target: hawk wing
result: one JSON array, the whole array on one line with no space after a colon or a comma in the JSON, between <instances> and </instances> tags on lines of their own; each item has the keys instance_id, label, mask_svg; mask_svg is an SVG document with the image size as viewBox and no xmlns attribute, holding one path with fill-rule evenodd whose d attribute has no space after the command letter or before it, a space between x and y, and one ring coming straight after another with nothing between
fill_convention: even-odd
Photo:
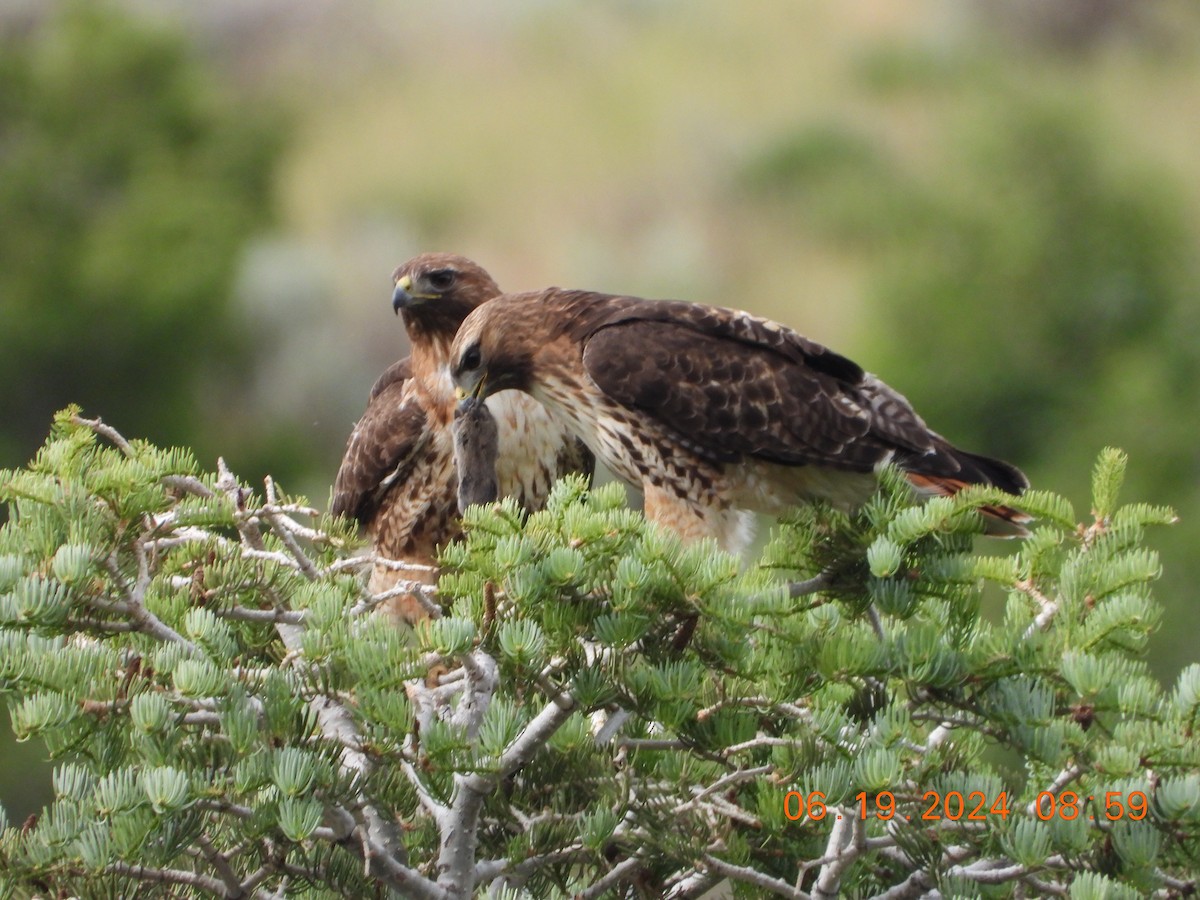
<instances>
[{"instance_id":1,"label":"hawk wing","mask_svg":"<svg viewBox=\"0 0 1200 900\"><path fill-rule=\"evenodd\" d=\"M684 447L713 462L732 463L748 457L784 465L816 465L865 473L891 458L913 476L927 476L933 490L956 489L969 482L990 483L1017 494L1029 486L1024 474L1007 463L959 450L930 429L901 394L848 359L783 326L735 310L676 302L612 297L607 312L589 317L583 355L584 368L595 384L613 400L650 416Z\"/></svg>"},{"instance_id":2,"label":"hawk wing","mask_svg":"<svg viewBox=\"0 0 1200 900\"><path fill-rule=\"evenodd\" d=\"M922 452L932 447L932 434L903 398L847 359L778 325L736 311L683 304L639 301L596 329L586 341L582 360L589 377L613 400L649 415L687 448L714 462L732 462L751 457L785 465L819 464L854 471L870 471L893 447Z\"/></svg>"},{"instance_id":3,"label":"hawk wing","mask_svg":"<svg viewBox=\"0 0 1200 900\"><path fill-rule=\"evenodd\" d=\"M427 417L410 388L413 382L410 361L407 357L393 364L380 377L372 388L367 409L351 433L343 459L335 480L331 511L335 515L352 517L364 524L369 523L390 487L398 481L403 481L425 440Z\"/></svg>"}]
</instances>

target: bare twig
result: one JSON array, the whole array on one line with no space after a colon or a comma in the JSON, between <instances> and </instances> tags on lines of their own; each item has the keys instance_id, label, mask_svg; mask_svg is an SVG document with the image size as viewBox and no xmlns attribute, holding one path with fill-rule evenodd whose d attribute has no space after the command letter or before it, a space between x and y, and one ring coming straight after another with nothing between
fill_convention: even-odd
<instances>
[{"instance_id":1,"label":"bare twig","mask_svg":"<svg viewBox=\"0 0 1200 900\"><path fill-rule=\"evenodd\" d=\"M775 878L750 867L734 865L705 852L701 858L704 865L723 877L751 884L764 890L794 900L809 900L809 894L780 879Z\"/></svg>"},{"instance_id":2,"label":"bare twig","mask_svg":"<svg viewBox=\"0 0 1200 900\"><path fill-rule=\"evenodd\" d=\"M1065 787L1083 774L1085 770L1077 764L1071 764L1064 768L1044 791L1040 792L1038 796L1045 792L1056 795ZM1031 816L1037 814L1037 797L1026 806L1026 815Z\"/></svg>"},{"instance_id":3,"label":"bare twig","mask_svg":"<svg viewBox=\"0 0 1200 900\"><path fill-rule=\"evenodd\" d=\"M483 884L498 880L505 882L514 887L519 886L540 868L557 863L569 862L586 856L588 852L582 844L574 843L566 847L524 859L514 864L511 860L505 859L480 861L475 867L475 884Z\"/></svg>"},{"instance_id":4,"label":"bare twig","mask_svg":"<svg viewBox=\"0 0 1200 900\"><path fill-rule=\"evenodd\" d=\"M239 878L230 865L228 859L217 850L205 834L198 834L195 839L204 857L213 868L226 888L225 896L235 898L244 896L247 892Z\"/></svg>"},{"instance_id":5,"label":"bare twig","mask_svg":"<svg viewBox=\"0 0 1200 900\"><path fill-rule=\"evenodd\" d=\"M126 457L133 457L136 453L130 444L117 430L103 422L100 418L88 419L76 415L71 418L72 423L88 428L96 434L103 437L118 448Z\"/></svg>"},{"instance_id":6,"label":"bare twig","mask_svg":"<svg viewBox=\"0 0 1200 900\"><path fill-rule=\"evenodd\" d=\"M166 475L160 480L165 486L183 492L206 498L212 498L216 496L213 492L196 477L185 475Z\"/></svg>"},{"instance_id":7,"label":"bare twig","mask_svg":"<svg viewBox=\"0 0 1200 900\"><path fill-rule=\"evenodd\" d=\"M709 872L691 869L674 874L664 883L666 900L689 900L706 894L721 880L720 876Z\"/></svg>"},{"instance_id":8,"label":"bare twig","mask_svg":"<svg viewBox=\"0 0 1200 900\"><path fill-rule=\"evenodd\" d=\"M280 512L274 502L274 482L268 477L266 481L269 504L257 512L266 519L276 534L282 541L299 566L302 573L310 580L316 580L320 579L320 573L301 547L288 523Z\"/></svg>"},{"instance_id":9,"label":"bare twig","mask_svg":"<svg viewBox=\"0 0 1200 900\"><path fill-rule=\"evenodd\" d=\"M696 792L694 797L677 808L677 812L682 812L694 807L705 798L743 781L754 780L767 776L774 770L772 765L763 765L754 768L734 771L723 776L704 788L693 788Z\"/></svg>"},{"instance_id":10,"label":"bare twig","mask_svg":"<svg viewBox=\"0 0 1200 900\"><path fill-rule=\"evenodd\" d=\"M424 611L432 618L441 618L443 614L441 608L434 599L438 594L435 586L413 580L400 581L392 588L377 594L368 594L351 609L350 616L356 617L368 612L390 599L400 596L410 596L418 601Z\"/></svg>"},{"instance_id":11,"label":"bare twig","mask_svg":"<svg viewBox=\"0 0 1200 900\"><path fill-rule=\"evenodd\" d=\"M253 609L237 606L228 608L210 607L210 611L216 616L232 620L255 622L270 624L302 625L306 617L305 611L301 610L269 609Z\"/></svg>"},{"instance_id":12,"label":"bare twig","mask_svg":"<svg viewBox=\"0 0 1200 900\"><path fill-rule=\"evenodd\" d=\"M641 866L641 861L636 857L629 857L619 863L603 876L584 889L575 894L575 900L595 900L627 878L633 876Z\"/></svg>"},{"instance_id":13,"label":"bare twig","mask_svg":"<svg viewBox=\"0 0 1200 900\"><path fill-rule=\"evenodd\" d=\"M1038 589L1032 580L1024 579L1017 581L1013 587L1033 599L1039 608L1039 612L1033 621L1023 634L1023 639L1029 639L1035 632L1045 630L1059 610L1059 604L1047 597Z\"/></svg>"},{"instance_id":14,"label":"bare twig","mask_svg":"<svg viewBox=\"0 0 1200 900\"><path fill-rule=\"evenodd\" d=\"M829 572L822 572L815 576L800 582L788 582L788 596L794 599L821 591L833 582Z\"/></svg>"},{"instance_id":15,"label":"bare twig","mask_svg":"<svg viewBox=\"0 0 1200 900\"><path fill-rule=\"evenodd\" d=\"M826 847L825 857L828 861L821 867L812 891L813 900L835 900L840 892L842 878L845 872L866 849L865 832L862 821L850 811L831 806L828 811L836 816Z\"/></svg>"},{"instance_id":16,"label":"bare twig","mask_svg":"<svg viewBox=\"0 0 1200 900\"><path fill-rule=\"evenodd\" d=\"M226 891L225 885L217 879L194 872L178 870L154 868L145 866L133 865L118 861L105 866L105 872L124 876L148 883L181 885L221 897L225 897Z\"/></svg>"},{"instance_id":17,"label":"bare twig","mask_svg":"<svg viewBox=\"0 0 1200 900\"><path fill-rule=\"evenodd\" d=\"M123 605L115 608L128 615L138 631L162 641L180 644L193 654L198 652L196 645L180 635L151 613L144 605L145 594L151 582L148 557L144 547L139 541L134 541L138 567L136 578L132 586L122 575L114 553L106 559L104 564L123 598ZM92 602L96 608L105 609L102 605Z\"/></svg>"}]
</instances>

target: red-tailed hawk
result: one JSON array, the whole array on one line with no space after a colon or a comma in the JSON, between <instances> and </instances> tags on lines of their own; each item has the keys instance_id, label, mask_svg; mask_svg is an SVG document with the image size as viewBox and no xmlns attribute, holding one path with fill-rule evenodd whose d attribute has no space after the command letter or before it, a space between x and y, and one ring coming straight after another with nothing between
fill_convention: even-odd
<instances>
[{"instance_id":1,"label":"red-tailed hawk","mask_svg":"<svg viewBox=\"0 0 1200 900\"><path fill-rule=\"evenodd\" d=\"M927 427L903 396L853 362L779 324L738 311L675 301L657 301L551 288L540 293L504 295L468 315L450 350L452 378L465 391L481 398L514 388L531 394L623 481L644 492L646 516L691 539L713 536L727 549L738 551L750 537L751 511L776 515L798 502L819 497L846 509L864 502L875 485L874 470L889 461L901 468L920 491L949 495L972 483L990 484L1016 494L1028 487L1026 476L1008 463L961 451ZM996 533L1020 533L1021 514L1004 506L987 510Z\"/></svg>"},{"instance_id":2,"label":"red-tailed hawk","mask_svg":"<svg viewBox=\"0 0 1200 900\"><path fill-rule=\"evenodd\" d=\"M449 348L459 325L473 309L501 292L487 272L467 258L446 254L423 254L403 264L394 272L393 308L402 316L411 344L411 356L390 366L372 388L367 409L352 431L335 481L331 512L359 520L381 558L434 567L438 550L460 533L452 427L457 399L448 371ZM512 392L487 399L495 444L493 477L498 495L515 497L523 507L534 511L543 505L554 480L569 472L592 473L592 456L577 439L552 420L545 409L523 393ZM381 563L373 573L369 588L377 594L409 579L434 583L436 574L394 570ZM423 617L422 606L412 595L400 594L388 609L410 622ZM479 422L476 412L470 430L487 438L488 421Z\"/></svg>"}]
</instances>

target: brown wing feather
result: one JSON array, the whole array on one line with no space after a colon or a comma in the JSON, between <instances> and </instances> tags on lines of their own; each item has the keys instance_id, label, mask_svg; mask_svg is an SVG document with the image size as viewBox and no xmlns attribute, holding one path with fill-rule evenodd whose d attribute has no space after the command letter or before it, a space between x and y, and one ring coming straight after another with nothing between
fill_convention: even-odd
<instances>
[{"instance_id":1,"label":"brown wing feather","mask_svg":"<svg viewBox=\"0 0 1200 900\"><path fill-rule=\"evenodd\" d=\"M821 464L856 471L868 471L892 449L874 429L872 412L852 383L812 364L804 351L786 353L787 345L779 341L777 346L720 333L698 331L693 322L678 323L640 319L600 328L586 343L583 362L591 379L614 400L653 416L687 447L714 461L731 462L750 457L788 465ZM896 412L891 431L915 449L923 441L928 444L928 430L906 406ZM861 370L838 366L842 374L861 376Z\"/></svg>"},{"instance_id":2,"label":"brown wing feather","mask_svg":"<svg viewBox=\"0 0 1200 900\"><path fill-rule=\"evenodd\" d=\"M426 436L427 417L411 390L411 371L408 360L404 359L390 366L373 386L367 409L351 433L343 459L335 480L331 512L336 515L352 517L364 524L368 523L378 509L383 496L394 483L403 480Z\"/></svg>"},{"instance_id":3,"label":"brown wing feather","mask_svg":"<svg viewBox=\"0 0 1200 900\"><path fill-rule=\"evenodd\" d=\"M396 383L403 383L412 377L412 361L410 357L404 357L390 365L378 378L370 390L368 401L372 400L383 390Z\"/></svg>"},{"instance_id":4,"label":"brown wing feather","mask_svg":"<svg viewBox=\"0 0 1200 900\"><path fill-rule=\"evenodd\" d=\"M659 300L556 289L551 289L544 294L545 301L559 308L565 331L577 340L583 341L607 327L630 322L655 322L686 327L694 332L772 352L845 383L858 384L869 376L853 361L790 329L773 322L736 310L681 301Z\"/></svg>"},{"instance_id":5,"label":"brown wing feather","mask_svg":"<svg viewBox=\"0 0 1200 900\"><path fill-rule=\"evenodd\" d=\"M585 343L583 361L590 378L611 398L651 415L684 446L715 462L729 462L748 457L789 465L815 464L865 472L889 457L906 470L931 478L992 484L1017 494L1029 487L1024 474L1006 462L960 450L929 429L901 394L845 357L781 325L731 309L679 302L563 291L557 299L570 313L568 331Z\"/></svg>"}]
</instances>

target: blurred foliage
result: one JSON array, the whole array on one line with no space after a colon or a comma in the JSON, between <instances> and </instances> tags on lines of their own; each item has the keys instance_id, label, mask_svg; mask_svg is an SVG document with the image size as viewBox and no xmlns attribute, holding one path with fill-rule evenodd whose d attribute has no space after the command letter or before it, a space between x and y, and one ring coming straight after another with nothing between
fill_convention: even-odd
<instances>
[{"instance_id":1,"label":"blurred foliage","mask_svg":"<svg viewBox=\"0 0 1200 900\"><path fill-rule=\"evenodd\" d=\"M225 95L189 53L181 36L132 20L103 3L79 1L40 21L30 32L7 36L0 48L0 382L0 461L7 466L24 462L43 441L54 410L72 401L163 443L192 445L209 461L221 452L252 470L264 467L269 429L237 428L239 411L230 398L250 368L250 340L229 300L241 249L250 235L268 222L273 169L282 149L278 116ZM6 726L0 753L6 775L0 793L19 810L44 802L49 777L35 774L46 749L38 743L12 748Z\"/></svg>"},{"instance_id":2,"label":"blurred foliage","mask_svg":"<svg viewBox=\"0 0 1200 900\"><path fill-rule=\"evenodd\" d=\"M864 358L908 396L929 423L961 444L1019 461L1035 480L1077 496L1087 488L1075 470L1106 441L1117 441L1151 464L1131 473L1131 482L1145 496L1193 510L1200 499L1200 470L1193 411L1200 406L1197 286L1200 278L1195 236L1170 178L1147 163L1114 157L1103 121L1081 105L1042 89L1025 90L987 64L912 56L876 58L863 71L880 92L959 91L965 99L937 147L915 164L871 131L837 120L784 135L755 158L741 175L751 192L798 228L865 256L873 324ZM1198 536L1192 523L1166 539L1175 610L1182 617L1191 601L1186 587L1200 578L1200 560L1191 551ZM1164 675L1174 674L1187 649L1179 645L1158 665Z\"/></svg>"},{"instance_id":3,"label":"blurred foliage","mask_svg":"<svg viewBox=\"0 0 1200 900\"><path fill-rule=\"evenodd\" d=\"M907 172L878 145L854 133L829 127L808 131L779 146L752 171L755 182L786 189L787 201L839 241L866 243L876 255L872 301L881 317L870 356L883 372L905 371L906 387L932 422L952 422L956 438L1013 458L1031 461L1046 450L1046 436L1077 429L1080 417L1096 415L1092 401L1129 376L1130 357L1153 356L1166 403L1174 404L1194 393L1200 346L1182 331L1200 271L1178 211L1164 185L1144 173L1108 172L1099 157L1101 135L1081 120L1077 111L1033 101L993 110L959 154L960 178L930 182ZM912 347L946 348L945 364L911 366ZM960 415L964 408L987 411L986 417Z\"/></svg>"},{"instance_id":4,"label":"blurred foliage","mask_svg":"<svg viewBox=\"0 0 1200 900\"><path fill-rule=\"evenodd\" d=\"M244 242L269 220L273 168L282 148L278 115L231 98L189 54L182 36L131 19L103 3L77 2L40 21L31 33L9 38L0 54L0 291L0 379L14 387L0 395L0 458L10 465L26 460L44 437L51 414L67 402L76 402L157 441L195 445L206 458L234 434L212 428L198 410L217 406L247 365L249 341L228 299ZM236 439L219 448L226 454L237 452Z\"/></svg>"}]
</instances>

